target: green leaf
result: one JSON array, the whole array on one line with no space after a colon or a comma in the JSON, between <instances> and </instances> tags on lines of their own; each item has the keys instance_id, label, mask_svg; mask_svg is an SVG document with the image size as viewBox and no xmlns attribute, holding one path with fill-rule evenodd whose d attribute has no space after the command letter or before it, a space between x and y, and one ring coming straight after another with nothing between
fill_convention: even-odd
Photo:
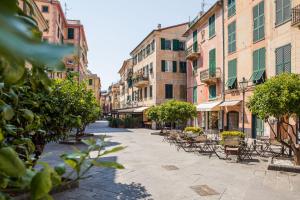
<instances>
[{"instance_id":1,"label":"green leaf","mask_svg":"<svg viewBox=\"0 0 300 200\"><path fill-rule=\"evenodd\" d=\"M100 155L103 156L109 154L118 152L125 149L127 147L118 147L114 148L110 150L105 151Z\"/></svg>"},{"instance_id":2,"label":"green leaf","mask_svg":"<svg viewBox=\"0 0 300 200\"><path fill-rule=\"evenodd\" d=\"M50 170L46 169L41 170L43 171L37 173L33 178L31 184L31 193L32 197L34 200L38 200L43 198L47 196L50 191L51 191L52 187L51 175Z\"/></svg>"},{"instance_id":3,"label":"green leaf","mask_svg":"<svg viewBox=\"0 0 300 200\"><path fill-rule=\"evenodd\" d=\"M2 112L2 114L1 112L3 118L6 120L11 120L14 116L14 111L12 107L10 105L4 104L4 106L3 104L1 108Z\"/></svg>"},{"instance_id":4,"label":"green leaf","mask_svg":"<svg viewBox=\"0 0 300 200\"><path fill-rule=\"evenodd\" d=\"M69 159L65 159L64 162L73 169L76 169L77 165L77 161Z\"/></svg>"},{"instance_id":5,"label":"green leaf","mask_svg":"<svg viewBox=\"0 0 300 200\"><path fill-rule=\"evenodd\" d=\"M1 143L4 139L4 136L1 128L0 131L0 141Z\"/></svg>"},{"instance_id":6,"label":"green leaf","mask_svg":"<svg viewBox=\"0 0 300 200\"><path fill-rule=\"evenodd\" d=\"M30 122L32 122L34 119L34 113L31 111L27 109L20 109L20 110L23 114L22 115L24 118Z\"/></svg>"},{"instance_id":7,"label":"green leaf","mask_svg":"<svg viewBox=\"0 0 300 200\"><path fill-rule=\"evenodd\" d=\"M17 154L13 149L9 147L5 147L0 149L0 171L9 176L14 177L20 177L24 175L26 171L26 169L24 163L20 159Z\"/></svg>"},{"instance_id":8,"label":"green leaf","mask_svg":"<svg viewBox=\"0 0 300 200\"><path fill-rule=\"evenodd\" d=\"M54 168L58 175L63 175L66 171L65 165L63 164L64 163L60 164L56 166L54 167L56 168Z\"/></svg>"},{"instance_id":9,"label":"green leaf","mask_svg":"<svg viewBox=\"0 0 300 200\"><path fill-rule=\"evenodd\" d=\"M99 167L110 168L121 169L125 169L124 166L118 163L114 162L107 162L97 161L93 160L92 163L94 166Z\"/></svg>"}]
</instances>

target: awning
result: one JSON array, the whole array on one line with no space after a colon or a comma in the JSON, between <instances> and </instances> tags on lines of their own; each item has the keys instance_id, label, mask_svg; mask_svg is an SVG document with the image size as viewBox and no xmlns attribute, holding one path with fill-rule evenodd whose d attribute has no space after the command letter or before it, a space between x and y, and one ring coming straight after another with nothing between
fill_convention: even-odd
<instances>
[{"instance_id":1,"label":"awning","mask_svg":"<svg viewBox=\"0 0 300 200\"><path fill-rule=\"evenodd\" d=\"M132 108L128 109L118 110L118 113L124 114L129 113L133 113L134 112L134 108Z\"/></svg>"},{"instance_id":2,"label":"awning","mask_svg":"<svg viewBox=\"0 0 300 200\"><path fill-rule=\"evenodd\" d=\"M137 113L142 113L150 107L141 107L139 108L134 109L134 111L132 112Z\"/></svg>"},{"instance_id":3,"label":"awning","mask_svg":"<svg viewBox=\"0 0 300 200\"><path fill-rule=\"evenodd\" d=\"M226 107L235 106L239 104L240 104L241 100L233 100L231 101L226 101L220 104L220 107Z\"/></svg>"},{"instance_id":4,"label":"awning","mask_svg":"<svg viewBox=\"0 0 300 200\"><path fill-rule=\"evenodd\" d=\"M200 104L197 106L197 111L217 111L219 107L219 105L223 102L219 101L214 101L216 102L211 102Z\"/></svg>"}]
</instances>

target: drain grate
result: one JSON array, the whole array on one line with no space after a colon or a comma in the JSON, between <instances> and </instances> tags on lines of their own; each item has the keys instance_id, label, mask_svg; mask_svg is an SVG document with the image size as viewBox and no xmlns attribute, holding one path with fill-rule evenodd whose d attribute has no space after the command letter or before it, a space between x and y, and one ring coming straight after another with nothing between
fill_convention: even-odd
<instances>
[{"instance_id":1,"label":"drain grate","mask_svg":"<svg viewBox=\"0 0 300 200\"><path fill-rule=\"evenodd\" d=\"M201 185L197 186L193 186L190 188L198 194L198 195L203 196L219 195L221 193L216 192L215 190L211 188L207 185Z\"/></svg>"},{"instance_id":2,"label":"drain grate","mask_svg":"<svg viewBox=\"0 0 300 200\"><path fill-rule=\"evenodd\" d=\"M179 168L173 165L164 165L161 167L169 171L179 170Z\"/></svg>"}]
</instances>

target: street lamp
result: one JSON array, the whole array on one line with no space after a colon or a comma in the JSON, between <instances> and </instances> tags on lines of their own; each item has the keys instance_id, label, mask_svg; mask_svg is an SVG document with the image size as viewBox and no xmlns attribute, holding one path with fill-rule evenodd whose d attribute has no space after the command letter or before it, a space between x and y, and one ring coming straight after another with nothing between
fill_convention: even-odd
<instances>
[{"instance_id":1,"label":"street lamp","mask_svg":"<svg viewBox=\"0 0 300 200\"><path fill-rule=\"evenodd\" d=\"M242 132L245 133L245 93L248 86L248 80L245 79L245 77L243 77L242 81L239 82L239 84L243 94L242 110Z\"/></svg>"}]
</instances>

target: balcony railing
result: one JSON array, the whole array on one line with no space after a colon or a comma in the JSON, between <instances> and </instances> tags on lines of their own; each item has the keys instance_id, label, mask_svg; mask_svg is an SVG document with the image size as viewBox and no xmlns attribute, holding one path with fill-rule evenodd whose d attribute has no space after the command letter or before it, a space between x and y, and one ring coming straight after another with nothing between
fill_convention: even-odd
<instances>
[{"instance_id":1,"label":"balcony railing","mask_svg":"<svg viewBox=\"0 0 300 200\"><path fill-rule=\"evenodd\" d=\"M217 69L210 69L204 70L200 72L200 79L203 83L204 82L208 84L212 83L216 83L218 79L221 79L221 69L219 68L215 68Z\"/></svg>"},{"instance_id":2,"label":"balcony railing","mask_svg":"<svg viewBox=\"0 0 300 200\"><path fill-rule=\"evenodd\" d=\"M186 53L187 60L188 59L192 59L190 60L197 59L199 57L200 53L200 48L198 44L198 42L194 42L192 46L191 44L191 46L187 48Z\"/></svg>"},{"instance_id":3,"label":"balcony railing","mask_svg":"<svg viewBox=\"0 0 300 200\"><path fill-rule=\"evenodd\" d=\"M300 5L298 5L292 9L292 26L300 26Z\"/></svg>"},{"instance_id":4,"label":"balcony railing","mask_svg":"<svg viewBox=\"0 0 300 200\"><path fill-rule=\"evenodd\" d=\"M133 85L136 87L140 88L144 87L149 84L149 76L145 74L136 74L134 75L133 76Z\"/></svg>"}]
</instances>

